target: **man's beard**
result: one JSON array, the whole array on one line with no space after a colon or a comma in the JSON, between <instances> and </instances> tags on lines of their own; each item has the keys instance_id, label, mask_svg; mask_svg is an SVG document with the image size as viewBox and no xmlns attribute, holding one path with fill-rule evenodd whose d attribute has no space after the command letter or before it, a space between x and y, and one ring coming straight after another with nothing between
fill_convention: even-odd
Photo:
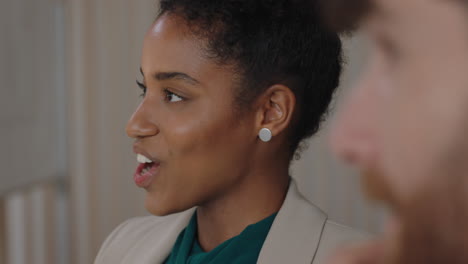
<instances>
[{"instance_id":1,"label":"man's beard","mask_svg":"<svg viewBox=\"0 0 468 264\"><path fill-rule=\"evenodd\" d=\"M414 194L408 201L399 200L393 191L385 181L383 176L375 173L366 173L363 178L366 191L372 199L384 202L393 210L399 223L399 229L391 242L383 263L402 264L430 264L434 263L441 264L468 264L468 180L459 170L457 175L452 174L438 175L428 179L432 181L426 184L424 189Z\"/></svg>"},{"instance_id":2,"label":"man's beard","mask_svg":"<svg viewBox=\"0 0 468 264\"><path fill-rule=\"evenodd\" d=\"M468 263L468 201L466 180L452 175L447 175L447 177L439 177L440 181L431 185L422 193L416 196L408 205L404 205L400 212L401 222L400 244L395 263L407 264L430 263L444 263L457 264Z\"/></svg>"}]
</instances>

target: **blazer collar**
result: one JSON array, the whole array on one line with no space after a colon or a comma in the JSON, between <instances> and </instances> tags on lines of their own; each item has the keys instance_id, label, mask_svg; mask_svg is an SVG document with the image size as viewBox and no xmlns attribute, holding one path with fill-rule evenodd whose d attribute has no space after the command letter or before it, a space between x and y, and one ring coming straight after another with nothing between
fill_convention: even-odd
<instances>
[{"instance_id":1,"label":"blazer collar","mask_svg":"<svg viewBox=\"0 0 468 264\"><path fill-rule=\"evenodd\" d=\"M311 263L318 248L321 236L327 217L325 213L305 199L300 193L294 180L291 179L289 188L285 200L272 225L261 250L257 263L262 264L281 264L294 262L300 264ZM181 231L187 226L189 221L195 211L195 207L180 214L173 223L172 229L168 236L160 238L157 245L152 245L158 248L155 252L159 252L159 254L150 258L157 263L162 263L170 253L176 239Z\"/></svg>"},{"instance_id":2,"label":"blazer collar","mask_svg":"<svg viewBox=\"0 0 468 264\"><path fill-rule=\"evenodd\" d=\"M154 250L147 250L152 253L146 255L142 254L134 259L140 259L139 263L145 264L162 263L165 261L171 252L177 238L181 232L185 229L189 222L192 216L195 211L195 207L180 213L165 217L169 222L170 220L170 225L166 225L162 226L163 230L156 228L146 235L150 238L144 244L143 246L149 246ZM133 263L133 261L128 260L121 263ZM154 239L156 236L157 240Z\"/></svg>"},{"instance_id":3,"label":"blazer collar","mask_svg":"<svg viewBox=\"0 0 468 264\"><path fill-rule=\"evenodd\" d=\"M294 180L291 180L288 192L284 202L274 221L260 253L257 263L262 264L281 264L294 262L299 264L312 262L318 248L322 232L326 222L327 218L325 213L305 199L300 193Z\"/></svg>"}]
</instances>

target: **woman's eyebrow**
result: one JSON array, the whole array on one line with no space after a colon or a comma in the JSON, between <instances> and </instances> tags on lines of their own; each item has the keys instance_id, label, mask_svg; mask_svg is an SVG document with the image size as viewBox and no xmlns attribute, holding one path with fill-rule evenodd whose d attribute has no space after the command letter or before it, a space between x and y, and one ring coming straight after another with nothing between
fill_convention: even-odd
<instances>
[{"instance_id":1,"label":"woman's eyebrow","mask_svg":"<svg viewBox=\"0 0 468 264\"><path fill-rule=\"evenodd\" d=\"M158 72L154 74L155 79L159 81L169 80L173 79L180 80L184 81L192 85L195 85L200 83L199 81L187 74L180 72Z\"/></svg>"},{"instance_id":2,"label":"woman's eyebrow","mask_svg":"<svg viewBox=\"0 0 468 264\"><path fill-rule=\"evenodd\" d=\"M181 80L193 85L200 84L200 82L194 78L187 74L180 72L158 72L153 75L156 80L161 81L169 80L174 79ZM140 72L144 78L145 75L141 67L140 68Z\"/></svg>"}]
</instances>

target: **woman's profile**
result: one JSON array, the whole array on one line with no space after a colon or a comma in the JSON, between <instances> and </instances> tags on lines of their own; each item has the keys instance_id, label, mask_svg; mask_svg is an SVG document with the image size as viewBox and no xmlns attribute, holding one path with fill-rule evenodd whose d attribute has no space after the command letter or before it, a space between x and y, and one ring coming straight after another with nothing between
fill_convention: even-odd
<instances>
[{"instance_id":1,"label":"woman's profile","mask_svg":"<svg viewBox=\"0 0 468 264\"><path fill-rule=\"evenodd\" d=\"M272 1L250 0L161 0L158 17L145 36L141 64L142 80L139 85L143 93L142 101L127 124L127 134L134 139L134 148L139 164L134 176L135 183L146 191L145 207L153 216L130 219L116 228L104 243L96 259L95 264L126 263L318 263L328 250L342 242L356 239L361 235L351 229L331 222L324 213L301 195L289 173L290 163L303 140L315 134L319 128L338 83L341 70L341 42L337 34L327 31L320 22L315 10L307 1L279 0Z\"/></svg>"}]
</instances>

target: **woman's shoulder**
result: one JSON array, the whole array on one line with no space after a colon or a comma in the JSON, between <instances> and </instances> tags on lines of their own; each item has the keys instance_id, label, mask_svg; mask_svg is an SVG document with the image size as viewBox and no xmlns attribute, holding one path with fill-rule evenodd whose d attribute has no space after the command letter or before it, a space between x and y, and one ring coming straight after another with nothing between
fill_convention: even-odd
<instances>
[{"instance_id":1,"label":"woman's shoulder","mask_svg":"<svg viewBox=\"0 0 468 264\"><path fill-rule=\"evenodd\" d=\"M367 239L371 237L371 234L362 231L333 221L331 220L327 220L324 227L323 234L324 239L331 240L339 240L345 242Z\"/></svg>"},{"instance_id":2,"label":"woman's shoulder","mask_svg":"<svg viewBox=\"0 0 468 264\"><path fill-rule=\"evenodd\" d=\"M172 245L175 241L179 233L185 228L195 209L191 209L183 212L162 217L154 216L135 217L125 221L115 228L102 245L100 250L95 260L95 264L113 263L122 263L122 259L127 259L134 261L134 256L144 257L145 252L150 252L146 250L149 245L153 245L151 252L159 252L154 250L155 246L160 245L161 247L159 253L164 254L171 249L165 245ZM154 258L159 256L152 256Z\"/></svg>"},{"instance_id":3,"label":"woman's shoulder","mask_svg":"<svg viewBox=\"0 0 468 264\"><path fill-rule=\"evenodd\" d=\"M156 230L165 230L171 226L172 226L174 222L181 218L181 214L175 214L167 216L162 217L156 216L147 216L135 217L127 220L122 223L115 228L107 238L103 245L103 248L107 244L116 243L120 242L124 240L139 240L147 234Z\"/></svg>"},{"instance_id":4,"label":"woman's shoulder","mask_svg":"<svg viewBox=\"0 0 468 264\"><path fill-rule=\"evenodd\" d=\"M324 225L320 241L320 244L317 250L315 258L313 263L325 263L325 260L338 249L342 247L357 243L363 242L373 237L371 234L330 220L327 220Z\"/></svg>"}]
</instances>

